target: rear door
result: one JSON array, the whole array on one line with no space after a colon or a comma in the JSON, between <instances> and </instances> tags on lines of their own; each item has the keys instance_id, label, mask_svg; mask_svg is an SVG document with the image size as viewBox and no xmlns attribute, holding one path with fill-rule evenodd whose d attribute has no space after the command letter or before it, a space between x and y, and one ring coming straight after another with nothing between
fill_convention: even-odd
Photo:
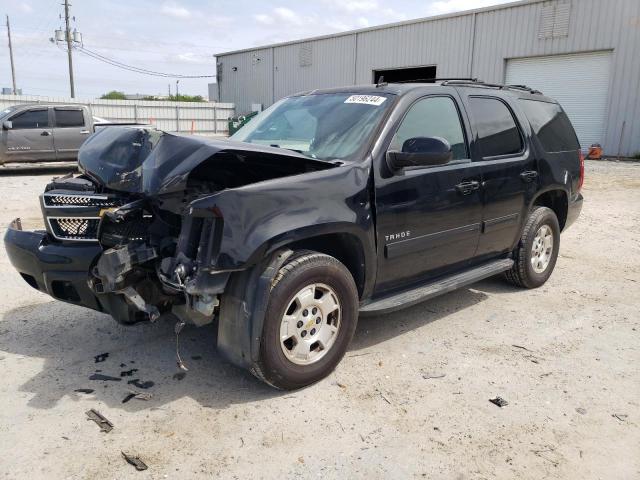
<instances>
[{"instance_id":1,"label":"rear door","mask_svg":"<svg viewBox=\"0 0 640 480\"><path fill-rule=\"evenodd\" d=\"M12 162L18 161L27 162L47 161L55 160L55 154L53 138L53 132L51 128L50 112L48 107L35 107L27 110L23 110L7 119L12 122L12 128L6 131L7 161Z\"/></svg>"},{"instance_id":2,"label":"rear door","mask_svg":"<svg viewBox=\"0 0 640 480\"><path fill-rule=\"evenodd\" d=\"M90 133L89 127L84 114L84 109L80 107L54 107L54 137L56 156L58 160L72 160L77 158L78 150Z\"/></svg>"},{"instance_id":3,"label":"rear door","mask_svg":"<svg viewBox=\"0 0 640 480\"><path fill-rule=\"evenodd\" d=\"M417 137L444 137L452 146L453 160L446 165L426 167L414 167L395 172L387 172L384 155L379 159L381 170L375 181L376 210L378 251L378 267L376 291L381 293L454 271L469 263L475 254L479 236L482 209L480 193L481 168L471 161L467 141L468 134L456 95L430 95L419 98L406 107L406 112L395 129L387 150L399 150L407 139Z\"/></svg>"},{"instance_id":4,"label":"rear door","mask_svg":"<svg viewBox=\"0 0 640 480\"><path fill-rule=\"evenodd\" d=\"M526 216L529 203L537 191L538 173L535 155L530 145L528 130L523 130L526 120L507 99L498 96L473 94L466 96L465 100L474 133L473 151L474 163L481 167L483 176L482 191L483 214L482 219L482 228L476 256L493 256L511 250L519 239L521 228Z\"/></svg>"}]
</instances>

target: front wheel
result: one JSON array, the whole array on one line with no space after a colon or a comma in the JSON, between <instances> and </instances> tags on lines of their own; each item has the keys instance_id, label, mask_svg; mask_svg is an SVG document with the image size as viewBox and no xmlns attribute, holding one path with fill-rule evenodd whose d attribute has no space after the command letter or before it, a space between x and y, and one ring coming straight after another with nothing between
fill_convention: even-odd
<instances>
[{"instance_id":1,"label":"front wheel","mask_svg":"<svg viewBox=\"0 0 640 480\"><path fill-rule=\"evenodd\" d=\"M261 341L259 370L257 374L265 381L275 387L289 390L303 387L324 378L334 369L344 355L354 333L358 315L358 293L352 276L343 264L333 257L320 253L305 251L296 254L281 268L273 281L270 297L265 317Z\"/></svg>"},{"instance_id":2,"label":"front wheel","mask_svg":"<svg viewBox=\"0 0 640 480\"><path fill-rule=\"evenodd\" d=\"M550 208L537 206L533 208L523 229L522 237L514 253L514 264L511 270L505 273L507 280L514 285L527 288L536 288L544 284L550 276L555 266L560 246L560 228L556 214Z\"/></svg>"}]
</instances>

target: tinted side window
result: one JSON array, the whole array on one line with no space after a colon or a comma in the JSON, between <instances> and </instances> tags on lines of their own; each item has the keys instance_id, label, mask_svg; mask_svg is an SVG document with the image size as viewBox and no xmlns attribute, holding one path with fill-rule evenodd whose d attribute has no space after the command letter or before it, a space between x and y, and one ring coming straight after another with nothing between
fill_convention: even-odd
<instances>
[{"instance_id":1,"label":"tinted side window","mask_svg":"<svg viewBox=\"0 0 640 480\"><path fill-rule=\"evenodd\" d=\"M576 150L580 148L575 132L566 114L558 104L522 99L521 104L534 132L537 136L542 146L546 152L558 152Z\"/></svg>"},{"instance_id":2,"label":"tinted side window","mask_svg":"<svg viewBox=\"0 0 640 480\"><path fill-rule=\"evenodd\" d=\"M59 109L55 109L56 126L60 128L69 127L80 127L84 126L84 120L83 111L79 110Z\"/></svg>"},{"instance_id":3,"label":"tinted side window","mask_svg":"<svg viewBox=\"0 0 640 480\"><path fill-rule=\"evenodd\" d=\"M418 101L410 107L392 141L390 149L401 150L405 140L416 137L440 137L445 139L451 144L454 160L469 158L467 151L464 135L457 108L453 100L448 97L430 97Z\"/></svg>"},{"instance_id":4,"label":"tinted side window","mask_svg":"<svg viewBox=\"0 0 640 480\"><path fill-rule=\"evenodd\" d=\"M478 141L483 157L488 157L517 154L523 150L523 143L521 135L511 112L504 102L494 98L478 97L470 97L471 115L473 119L478 133Z\"/></svg>"},{"instance_id":5,"label":"tinted side window","mask_svg":"<svg viewBox=\"0 0 640 480\"><path fill-rule=\"evenodd\" d=\"M11 119L14 129L24 129L47 128L49 127L48 113L48 109L39 109L37 110L30 110L17 115L12 118Z\"/></svg>"}]
</instances>

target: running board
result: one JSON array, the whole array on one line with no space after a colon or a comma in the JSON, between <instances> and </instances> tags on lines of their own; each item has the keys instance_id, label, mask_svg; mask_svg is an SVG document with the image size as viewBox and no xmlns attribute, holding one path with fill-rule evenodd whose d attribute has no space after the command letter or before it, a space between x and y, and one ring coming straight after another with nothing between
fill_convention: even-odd
<instances>
[{"instance_id":1,"label":"running board","mask_svg":"<svg viewBox=\"0 0 640 480\"><path fill-rule=\"evenodd\" d=\"M414 305L437 296L441 295L500 273L510 269L515 262L511 259L502 259L487 263L463 272L446 277L437 281L426 284L416 288L379 299L365 305L360 308L360 313L365 314L373 313L378 314L387 313Z\"/></svg>"}]
</instances>

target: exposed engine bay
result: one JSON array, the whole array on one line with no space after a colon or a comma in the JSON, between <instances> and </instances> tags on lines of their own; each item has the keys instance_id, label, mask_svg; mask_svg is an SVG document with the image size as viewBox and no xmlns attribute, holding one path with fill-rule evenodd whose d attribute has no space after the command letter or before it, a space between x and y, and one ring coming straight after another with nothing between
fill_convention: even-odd
<instances>
[{"instance_id":1,"label":"exposed engine bay","mask_svg":"<svg viewBox=\"0 0 640 480\"><path fill-rule=\"evenodd\" d=\"M226 141L185 137L147 129L113 128L102 130L88 139L79 154L80 176L59 178L50 183L42 197L42 208L50 235L60 242L96 242L103 248L90 269L88 282L103 308L121 323L127 324L148 320L154 321L165 313L171 312L183 323L202 325L211 322L232 269L216 268L225 218L240 213L227 208L224 213L215 208L193 209L193 202L219 192L273 179L333 168L338 164L309 158L292 151Z\"/></svg>"}]
</instances>

